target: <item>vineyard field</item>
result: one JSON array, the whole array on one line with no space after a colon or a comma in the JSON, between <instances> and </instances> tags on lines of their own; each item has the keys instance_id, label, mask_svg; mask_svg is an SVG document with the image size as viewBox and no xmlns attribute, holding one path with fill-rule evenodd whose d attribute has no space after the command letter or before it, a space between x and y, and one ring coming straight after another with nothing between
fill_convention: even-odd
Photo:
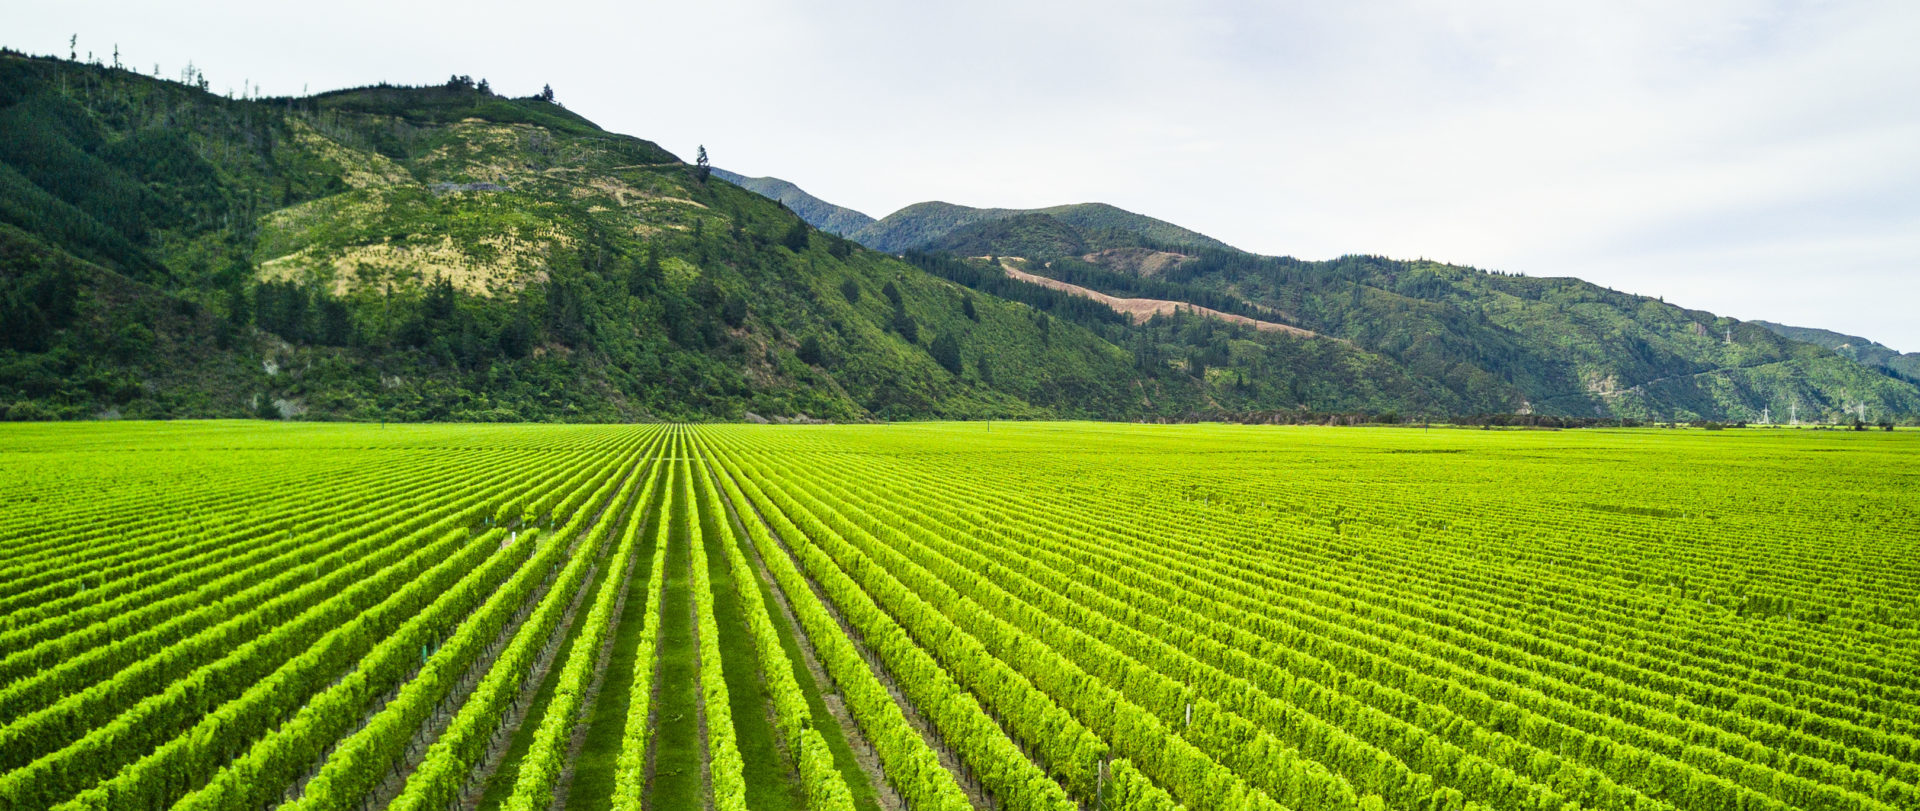
<instances>
[{"instance_id":1,"label":"vineyard field","mask_svg":"<svg viewBox=\"0 0 1920 811\"><path fill-rule=\"evenodd\" d=\"M752 811L1687 809L1920 810L1920 433L1755 429L1501 430L967 422L878 425L371 425L224 422L0 424L0 809L538 809Z\"/></svg>"}]
</instances>

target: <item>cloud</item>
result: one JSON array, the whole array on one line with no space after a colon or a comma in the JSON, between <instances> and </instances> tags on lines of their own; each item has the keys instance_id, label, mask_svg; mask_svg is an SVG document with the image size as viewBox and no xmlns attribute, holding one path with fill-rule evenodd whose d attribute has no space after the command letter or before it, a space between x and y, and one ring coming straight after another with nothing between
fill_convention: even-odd
<instances>
[{"instance_id":1,"label":"cloud","mask_svg":"<svg viewBox=\"0 0 1920 811\"><path fill-rule=\"evenodd\" d=\"M1537 275L1569 275L1718 312L1834 328L1920 351L1920 320L1908 314L1920 269L1920 91L1920 5L1898 2L1355 3L992 1L958 4L720 0L698 4L628 3L401 5L347 1L323 15L249 2L172 6L75 2L18 11L12 47L62 53L71 27L98 53L117 40L134 63L197 61L219 90L248 78L275 94L380 81L430 82L456 72L489 77L502 92L531 93L550 81L565 104L609 128L656 140L682 155L705 143L719 166L784 177L829 200L879 215L921 199L1022 207L1098 199L1179 223L1253 250L1319 259L1354 252L1433 258Z\"/></svg>"}]
</instances>

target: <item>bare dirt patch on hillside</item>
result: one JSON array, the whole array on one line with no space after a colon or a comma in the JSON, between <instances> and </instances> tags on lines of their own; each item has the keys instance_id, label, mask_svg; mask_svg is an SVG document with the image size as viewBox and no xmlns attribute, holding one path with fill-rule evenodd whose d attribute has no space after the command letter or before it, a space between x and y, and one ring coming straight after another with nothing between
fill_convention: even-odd
<instances>
[{"instance_id":1,"label":"bare dirt patch on hillside","mask_svg":"<svg viewBox=\"0 0 1920 811\"><path fill-rule=\"evenodd\" d=\"M1142 323L1157 315L1171 315L1180 310L1232 323L1251 326L1260 331L1283 332L1304 337L1316 337L1317 333L1282 323L1255 319L1184 302L1158 299L1116 297L1080 286L1015 269L1009 260L1018 257L1004 257L1000 259L1002 268L1009 276L1026 282L1092 299L1128 316L1136 323Z\"/></svg>"},{"instance_id":2,"label":"bare dirt patch on hillside","mask_svg":"<svg viewBox=\"0 0 1920 811\"><path fill-rule=\"evenodd\" d=\"M1102 266L1115 271L1150 278L1193 257L1184 254L1134 247L1110 249L1086 254L1081 257L1083 261Z\"/></svg>"}]
</instances>

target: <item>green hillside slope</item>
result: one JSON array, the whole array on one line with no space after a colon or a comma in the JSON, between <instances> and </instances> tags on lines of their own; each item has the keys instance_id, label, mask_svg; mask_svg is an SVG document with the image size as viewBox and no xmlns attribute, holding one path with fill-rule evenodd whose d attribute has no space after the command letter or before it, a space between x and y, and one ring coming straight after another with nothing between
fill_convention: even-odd
<instances>
[{"instance_id":1,"label":"green hillside slope","mask_svg":"<svg viewBox=\"0 0 1920 811\"><path fill-rule=\"evenodd\" d=\"M1859 338L1783 331L1761 322L1742 328L1734 321L1569 279L1542 279L1494 274L1467 267L1359 256L1318 263L1248 254L1186 229L1099 203L1031 210L985 209L931 202L909 206L852 233L853 238L882 251L950 254L957 257L1016 256L1036 260L1043 274L1112 295L1182 301L1265 320L1278 320L1351 342L1352 346L1391 360L1408 376L1445 391L1451 407L1483 412L1522 412L1660 420L1755 420L1796 407L1816 419L1842 421L1863 412L1888 416L1920 415L1918 356L1902 356ZM1843 359L1808 343L1838 350Z\"/></svg>"},{"instance_id":2,"label":"green hillside slope","mask_svg":"<svg viewBox=\"0 0 1920 811\"><path fill-rule=\"evenodd\" d=\"M1321 263L1260 256L1173 235L1156 220L1123 213L1090 220L1108 227L1076 226L1057 214L966 208L934 203L905 208L854 235L886 249L951 253L958 256L1019 256L1037 260L1042 274L1116 296L1175 300L1307 328L1395 362L1403 372L1449 393L1444 399L1476 412L1521 412L1639 419L1755 421L1795 409L1806 419L1844 421L1862 414L1909 417L1920 413L1920 390L1912 377L1893 379L1871 367L1887 366L1899 376L1902 360L1874 350L1861 338L1839 355L1777 331L1566 278L1546 279L1485 272L1467 267L1357 255Z\"/></svg>"},{"instance_id":3,"label":"green hillside slope","mask_svg":"<svg viewBox=\"0 0 1920 811\"><path fill-rule=\"evenodd\" d=\"M9 54L0 57L0 111L9 135L0 158L0 301L7 325L0 349L0 404L11 418L115 416L294 416L333 419L549 420L1096 416L1127 419L1279 409L1361 412L1463 409L1464 404L1379 358L1335 342L1263 340L1207 325L1133 325L1082 300L1030 288L1003 299L811 228L777 203L700 173L650 142L609 132L548 101L494 97L458 79L429 88L372 87L296 99L231 100L119 70Z\"/></svg>"},{"instance_id":4,"label":"green hillside slope","mask_svg":"<svg viewBox=\"0 0 1920 811\"><path fill-rule=\"evenodd\" d=\"M193 314L162 332L195 331L240 379L154 378L159 359L136 341L102 344L95 330L60 326L11 344L0 399L23 405L22 413L162 415L258 413L267 401L312 417L471 419L805 416L1074 414L1116 410L1126 399L1126 354L1083 331L1062 328L1045 347L1029 309L982 298L974 320L961 317L959 288L800 224L780 207L722 182L708 182L652 143L607 132L547 101L496 98L458 82L436 88L368 88L296 100L232 101L121 71L10 56L0 60L8 133L5 220L9 250L33 259L7 263L8 307L23 314L41 309L24 295L43 266L63 269L79 286L77 307L105 333L150 323L148 312ZM991 387L944 370L928 349L938 335L964 332L963 352L993 352L998 374ZM123 385L69 386L77 370L103 368Z\"/></svg>"},{"instance_id":5,"label":"green hillside slope","mask_svg":"<svg viewBox=\"0 0 1920 811\"><path fill-rule=\"evenodd\" d=\"M1920 414L1920 390L1813 345L1781 337L1762 327L1566 278L1539 278L1493 273L1461 266L1354 256L1321 263L1211 251L1160 273L1155 279L1233 296L1282 314L1301 327L1350 339L1358 346L1401 361L1413 372L1449 382L1488 376L1513 383L1527 398L1522 408L1562 414L1606 414L1643 419L1759 419L1770 409L1778 415L1797 402L1802 416L1838 420L1864 402L1870 414Z\"/></svg>"}]
</instances>

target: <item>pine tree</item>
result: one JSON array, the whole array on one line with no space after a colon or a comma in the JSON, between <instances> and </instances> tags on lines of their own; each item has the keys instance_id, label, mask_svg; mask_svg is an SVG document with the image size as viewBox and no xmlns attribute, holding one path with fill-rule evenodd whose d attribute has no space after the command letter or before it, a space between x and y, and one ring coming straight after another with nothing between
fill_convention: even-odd
<instances>
[{"instance_id":1,"label":"pine tree","mask_svg":"<svg viewBox=\"0 0 1920 811\"><path fill-rule=\"evenodd\" d=\"M663 271L655 246L649 244L644 260L636 264L630 271L628 288L629 294L635 297L643 297L654 291L663 279Z\"/></svg>"},{"instance_id":2,"label":"pine tree","mask_svg":"<svg viewBox=\"0 0 1920 811\"><path fill-rule=\"evenodd\" d=\"M738 294L728 294L721 303L721 319L731 327L739 327L743 325L748 313L748 306L744 297Z\"/></svg>"},{"instance_id":3,"label":"pine tree","mask_svg":"<svg viewBox=\"0 0 1920 811\"><path fill-rule=\"evenodd\" d=\"M824 365L825 356L823 344L817 335L808 335L801 342L798 348L797 355L798 359L810 365L819 366Z\"/></svg>"},{"instance_id":4,"label":"pine tree","mask_svg":"<svg viewBox=\"0 0 1920 811\"><path fill-rule=\"evenodd\" d=\"M245 329L253 323L254 316L252 307L243 284L237 280L229 285L225 291L227 310L227 321L230 328L237 334L243 333Z\"/></svg>"},{"instance_id":5,"label":"pine tree","mask_svg":"<svg viewBox=\"0 0 1920 811\"><path fill-rule=\"evenodd\" d=\"M962 370L962 359L960 342L953 332L944 332L931 343L930 352L937 363L954 375L959 375Z\"/></svg>"},{"instance_id":6,"label":"pine tree","mask_svg":"<svg viewBox=\"0 0 1920 811\"><path fill-rule=\"evenodd\" d=\"M320 343L333 346L347 346L353 343L354 337L353 325L350 312L345 302L323 294L319 299L320 319Z\"/></svg>"},{"instance_id":7,"label":"pine tree","mask_svg":"<svg viewBox=\"0 0 1920 811\"><path fill-rule=\"evenodd\" d=\"M697 152L695 175L697 180L704 184L708 179L711 173L711 168L707 152L703 145L699 145Z\"/></svg>"},{"instance_id":8,"label":"pine tree","mask_svg":"<svg viewBox=\"0 0 1920 811\"><path fill-rule=\"evenodd\" d=\"M796 219L789 228L784 236L782 244L790 250L796 253L804 252L809 246L809 230L807 225L804 221Z\"/></svg>"},{"instance_id":9,"label":"pine tree","mask_svg":"<svg viewBox=\"0 0 1920 811\"><path fill-rule=\"evenodd\" d=\"M43 352L49 344L50 324L44 314L35 304L16 293L8 296L0 306L0 346L24 352Z\"/></svg>"},{"instance_id":10,"label":"pine tree","mask_svg":"<svg viewBox=\"0 0 1920 811\"><path fill-rule=\"evenodd\" d=\"M534 326L523 309L504 326L497 339L498 348L501 355L510 359L518 359L526 356L532 348L534 337Z\"/></svg>"}]
</instances>

